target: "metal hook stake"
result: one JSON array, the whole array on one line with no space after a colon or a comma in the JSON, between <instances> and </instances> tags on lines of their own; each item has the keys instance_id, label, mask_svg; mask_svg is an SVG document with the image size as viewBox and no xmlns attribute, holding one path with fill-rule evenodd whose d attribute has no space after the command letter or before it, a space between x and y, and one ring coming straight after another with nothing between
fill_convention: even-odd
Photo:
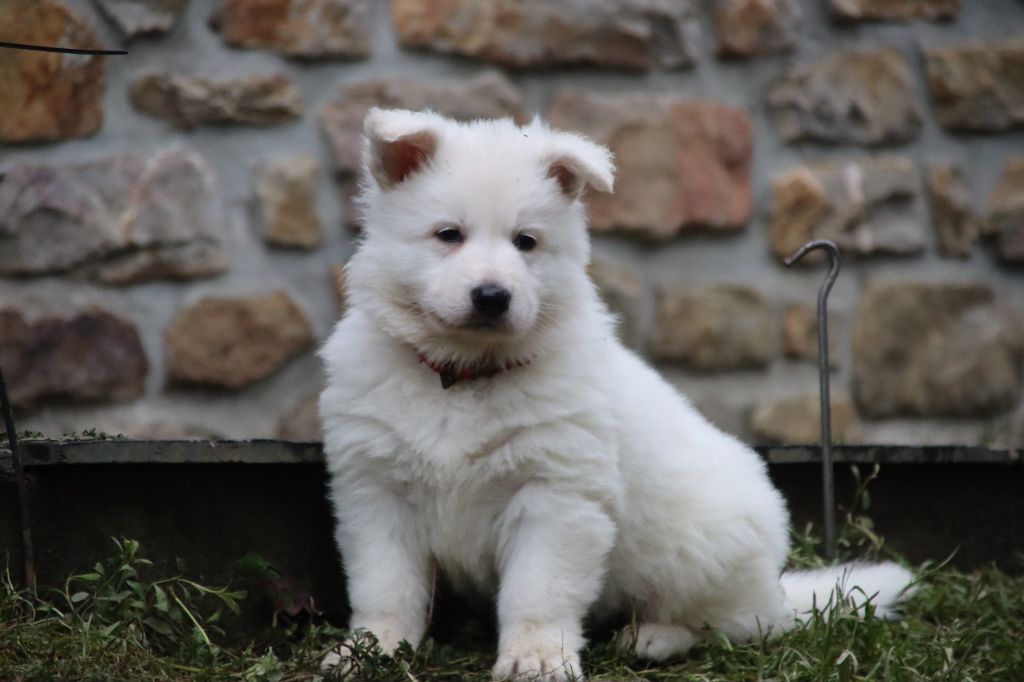
<instances>
[{"instance_id":1,"label":"metal hook stake","mask_svg":"<svg viewBox=\"0 0 1024 682\"><path fill-rule=\"evenodd\" d=\"M830 240L814 240L804 244L794 253L784 260L785 266L790 267L812 250L821 249L828 253L829 261L829 271L819 291L817 309L817 325L820 399L822 486L824 499L823 512L825 539L825 554L827 559L832 560L836 557L835 491L831 451L830 370L828 354L828 333L827 302L828 296L837 277L841 266L841 253L838 246Z\"/></svg>"},{"instance_id":2,"label":"metal hook stake","mask_svg":"<svg viewBox=\"0 0 1024 682\"><path fill-rule=\"evenodd\" d=\"M0 406L2 410L12 458L19 501L19 508L21 527L22 553L25 585L34 595L36 591L36 578L34 566L34 554L31 530L31 521L27 485L19 450L12 409L9 400L4 376L0 367Z\"/></svg>"}]
</instances>

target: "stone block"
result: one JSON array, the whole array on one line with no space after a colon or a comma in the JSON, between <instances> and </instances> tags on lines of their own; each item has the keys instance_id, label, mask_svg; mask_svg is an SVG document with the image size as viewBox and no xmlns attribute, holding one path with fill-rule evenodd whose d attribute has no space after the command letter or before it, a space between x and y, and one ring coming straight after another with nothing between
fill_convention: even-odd
<instances>
[{"instance_id":1,"label":"stone block","mask_svg":"<svg viewBox=\"0 0 1024 682\"><path fill-rule=\"evenodd\" d=\"M815 393L799 396L759 402L751 412L751 429L755 443L761 445L794 444L817 444L821 443L820 394ZM863 438L862 426L852 403L847 396L833 394L831 401L831 425L832 443L856 443Z\"/></svg>"},{"instance_id":2,"label":"stone block","mask_svg":"<svg viewBox=\"0 0 1024 682\"><path fill-rule=\"evenodd\" d=\"M772 199L770 225L771 250L781 259L793 253L804 243L814 238L834 240L846 253L861 255L879 253L898 255L909 255L921 252L926 245L925 218L920 195L918 172L912 161L904 157L878 157L812 165L785 172L772 181ZM815 253L800 261L806 264L821 262L823 255Z\"/></svg>"},{"instance_id":3,"label":"stone block","mask_svg":"<svg viewBox=\"0 0 1024 682\"><path fill-rule=\"evenodd\" d=\"M178 311L164 335L166 350L167 379L171 384L196 384L235 389L249 385L266 378L292 358L314 346L314 338L309 321L297 304L284 292L275 292L267 295L247 297L207 297Z\"/></svg>"},{"instance_id":4,"label":"stone block","mask_svg":"<svg viewBox=\"0 0 1024 682\"><path fill-rule=\"evenodd\" d=\"M906 416L936 417L949 416L991 416L1016 405L1021 393L1024 344L1019 321L997 302L994 292L988 285L964 283L918 284L912 283L871 284L863 293L853 325L853 396L862 414L876 418Z\"/></svg>"},{"instance_id":5,"label":"stone block","mask_svg":"<svg viewBox=\"0 0 1024 682\"><path fill-rule=\"evenodd\" d=\"M104 89L104 57L4 49L0 62L0 143L18 143L55 141L90 136L98 130L102 122L102 100ZM0 5L0 40L31 44L83 49L98 49L102 47L88 24L59 0L4 0Z\"/></svg>"},{"instance_id":6,"label":"stone block","mask_svg":"<svg viewBox=\"0 0 1024 682\"><path fill-rule=\"evenodd\" d=\"M156 279L190 279L218 274L228 267L223 245L225 227L221 201L212 171L204 159L194 152L173 148L158 151L147 158L126 155L69 165L16 165L0 182L0 275L39 275L76 271L103 283L119 284Z\"/></svg>"},{"instance_id":7,"label":"stone block","mask_svg":"<svg viewBox=\"0 0 1024 682\"><path fill-rule=\"evenodd\" d=\"M970 195L966 180L959 166L941 165L934 165L929 168L929 183L932 217L938 251L942 256L966 258L971 255L978 233L978 224L970 208Z\"/></svg>"},{"instance_id":8,"label":"stone block","mask_svg":"<svg viewBox=\"0 0 1024 682\"><path fill-rule=\"evenodd\" d=\"M301 94L292 82L283 75L256 75L224 80L214 80L164 72L154 72L138 77L130 86L130 97L133 107L141 113L167 121L179 128L189 130L198 126L232 124L259 126L271 126L299 118L303 109Z\"/></svg>"},{"instance_id":9,"label":"stone block","mask_svg":"<svg viewBox=\"0 0 1024 682\"><path fill-rule=\"evenodd\" d=\"M311 249L319 246L323 239L323 228L315 207L317 163L311 155L274 160L262 167L258 173L256 181L256 191L261 222L265 240L272 245L292 248Z\"/></svg>"},{"instance_id":10,"label":"stone block","mask_svg":"<svg viewBox=\"0 0 1024 682\"><path fill-rule=\"evenodd\" d=\"M818 365L817 310L815 306L799 304L791 304L786 307L783 314L783 347L786 357ZM840 336L837 326L838 316L830 310L829 319L829 366L833 369L838 368L838 340Z\"/></svg>"},{"instance_id":11,"label":"stone block","mask_svg":"<svg viewBox=\"0 0 1024 682\"><path fill-rule=\"evenodd\" d=\"M745 286L721 285L704 289L678 288L661 288L656 298L656 327L651 349L652 356L658 360L677 362L690 369L704 372L764 368L780 354L780 320L775 306L756 290Z\"/></svg>"},{"instance_id":12,"label":"stone block","mask_svg":"<svg viewBox=\"0 0 1024 682\"><path fill-rule=\"evenodd\" d=\"M960 0L828 0L828 7L833 16L841 20L849 21L872 20L909 20L918 19L941 20L953 20L958 16Z\"/></svg>"},{"instance_id":13,"label":"stone block","mask_svg":"<svg viewBox=\"0 0 1024 682\"><path fill-rule=\"evenodd\" d=\"M914 80L908 64L897 50L887 48L875 51L855 50L834 52L815 62L799 64L788 69L767 88L765 106L769 118L777 133L787 142L815 142L837 144L883 145L909 142L917 137L922 125L922 115L915 94Z\"/></svg>"},{"instance_id":14,"label":"stone block","mask_svg":"<svg viewBox=\"0 0 1024 682\"><path fill-rule=\"evenodd\" d=\"M235 47L268 49L293 58L311 59L334 58L359 59L369 56L372 49L373 28L372 21L372 0L225 0L212 22L226 43Z\"/></svg>"},{"instance_id":15,"label":"stone block","mask_svg":"<svg viewBox=\"0 0 1024 682\"><path fill-rule=\"evenodd\" d=\"M734 231L744 228L751 215L750 165L752 152L752 124L747 112L710 100L685 101L674 97L648 94L605 95L574 90L560 91L548 114L552 126L577 131L609 147L616 157L616 185L614 194L591 193L587 198L590 227L596 231L619 231L649 239L667 240L686 230Z\"/></svg>"},{"instance_id":16,"label":"stone block","mask_svg":"<svg viewBox=\"0 0 1024 682\"><path fill-rule=\"evenodd\" d=\"M695 56L694 41L698 30L695 3L691 0L492 0L444 0L440 2L423 2L419 0L392 0L390 5L393 25L400 43L406 47L456 54L492 62L508 68L532 68L582 64L640 70L655 66L671 69L692 65Z\"/></svg>"},{"instance_id":17,"label":"stone block","mask_svg":"<svg viewBox=\"0 0 1024 682\"><path fill-rule=\"evenodd\" d=\"M103 402L128 400L143 395L148 368L148 362L135 325L104 309L90 308L65 316L47 316L31 321L18 309L3 307L0 311L0 364L3 368L11 400L15 407L30 408L45 404L68 402Z\"/></svg>"},{"instance_id":18,"label":"stone block","mask_svg":"<svg viewBox=\"0 0 1024 682\"><path fill-rule=\"evenodd\" d=\"M990 196L985 219L986 231L997 235L1000 258L1008 262L1017 263L1024 263L1024 157L1014 157L1005 164L1000 180Z\"/></svg>"},{"instance_id":19,"label":"stone block","mask_svg":"<svg viewBox=\"0 0 1024 682\"><path fill-rule=\"evenodd\" d=\"M1018 38L1006 41L977 43L953 48L926 49L924 53L928 89L939 124L950 130L982 132L998 132L1024 126L1024 40Z\"/></svg>"},{"instance_id":20,"label":"stone block","mask_svg":"<svg viewBox=\"0 0 1024 682\"><path fill-rule=\"evenodd\" d=\"M795 48L802 17L798 4L793 0L714 0L713 13L717 54L722 57L745 58L767 55L789 53Z\"/></svg>"},{"instance_id":21,"label":"stone block","mask_svg":"<svg viewBox=\"0 0 1024 682\"><path fill-rule=\"evenodd\" d=\"M139 36L159 34L164 34L171 30L184 10L188 0L94 0L95 3L117 28L126 39L130 40Z\"/></svg>"}]
</instances>

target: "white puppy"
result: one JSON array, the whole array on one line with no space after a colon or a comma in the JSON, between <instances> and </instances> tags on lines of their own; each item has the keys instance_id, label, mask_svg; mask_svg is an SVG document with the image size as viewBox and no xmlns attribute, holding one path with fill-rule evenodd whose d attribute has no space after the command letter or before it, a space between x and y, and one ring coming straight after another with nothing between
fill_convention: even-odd
<instances>
[{"instance_id":1,"label":"white puppy","mask_svg":"<svg viewBox=\"0 0 1024 682\"><path fill-rule=\"evenodd\" d=\"M354 629L368 629L388 651L404 640L415 646L424 635L435 565L457 585L496 595L500 633L495 678L562 680L579 674L585 614L633 613L637 624L628 638L640 656L659 659L685 652L710 625L738 641L785 628L817 598L822 605L843 575L873 598L880 614L886 615L912 575L892 563L780 575L789 548L786 507L757 453L705 421L686 400L616 339L611 318L585 273L590 245L580 196L585 187L611 192L614 166L608 150L577 135L553 131L538 121L522 128L507 120L458 123L430 113L372 109L366 118L365 178L360 199L364 221L363 241L348 266L351 307L321 351L329 377L320 405L339 547L345 563Z\"/></svg>"}]
</instances>

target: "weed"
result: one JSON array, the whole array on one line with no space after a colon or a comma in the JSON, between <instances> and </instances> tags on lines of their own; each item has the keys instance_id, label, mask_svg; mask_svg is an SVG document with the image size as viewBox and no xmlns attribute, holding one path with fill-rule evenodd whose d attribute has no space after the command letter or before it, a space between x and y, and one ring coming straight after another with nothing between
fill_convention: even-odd
<instances>
[{"instance_id":1,"label":"weed","mask_svg":"<svg viewBox=\"0 0 1024 682\"><path fill-rule=\"evenodd\" d=\"M494 660L493 643L480 640L471 625L451 643L428 639L415 650L405 645L392 655L381 651L372 636L361 636L344 646L352 665L348 672L320 673L319 662L326 652L344 640L347 633L325 622L288 588L278 607L282 617L259 643L233 648L222 644L221 614L236 611L245 594L230 589L209 587L184 577L184 567L173 577L155 577L137 542L119 540L113 556L37 599L15 589L8 574L0 583L0 680L25 681L125 682L237 680L247 682L347 681L388 682L432 682L487 679ZM880 620L863 594L846 594L823 605L790 632L744 644L731 643L712 630L686 657L656 665L624 656L600 640L584 651L584 665L594 681L632 680L712 682L768 681L791 682L981 682L1021 682L1024 671L1024 577L1012 577L993 567L965 575L942 562L925 564L918 569L920 589L905 605L905 620ZM839 544L844 555L889 553L863 514L870 500L861 491L847 513ZM822 565L812 527L794 533L793 567ZM249 572L279 578L257 557L248 557ZM280 592L281 581L269 583Z\"/></svg>"}]
</instances>

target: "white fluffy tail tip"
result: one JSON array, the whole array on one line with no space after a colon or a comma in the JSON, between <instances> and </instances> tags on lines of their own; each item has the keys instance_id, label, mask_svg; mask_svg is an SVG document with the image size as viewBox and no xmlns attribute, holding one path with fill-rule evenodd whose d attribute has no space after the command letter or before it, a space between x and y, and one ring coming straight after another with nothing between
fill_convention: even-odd
<instances>
[{"instance_id":1,"label":"white fluffy tail tip","mask_svg":"<svg viewBox=\"0 0 1024 682\"><path fill-rule=\"evenodd\" d=\"M796 618L803 620L815 609L827 618L837 600L844 600L863 618L870 604L876 618L891 618L899 616L898 604L916 590L913 573L900 565L890 562L876 564L856 563L845 564L814 570L787 572L781 576L781 583L786 595L786 606L793 611Z\"/></svg>"}]
</instances>

